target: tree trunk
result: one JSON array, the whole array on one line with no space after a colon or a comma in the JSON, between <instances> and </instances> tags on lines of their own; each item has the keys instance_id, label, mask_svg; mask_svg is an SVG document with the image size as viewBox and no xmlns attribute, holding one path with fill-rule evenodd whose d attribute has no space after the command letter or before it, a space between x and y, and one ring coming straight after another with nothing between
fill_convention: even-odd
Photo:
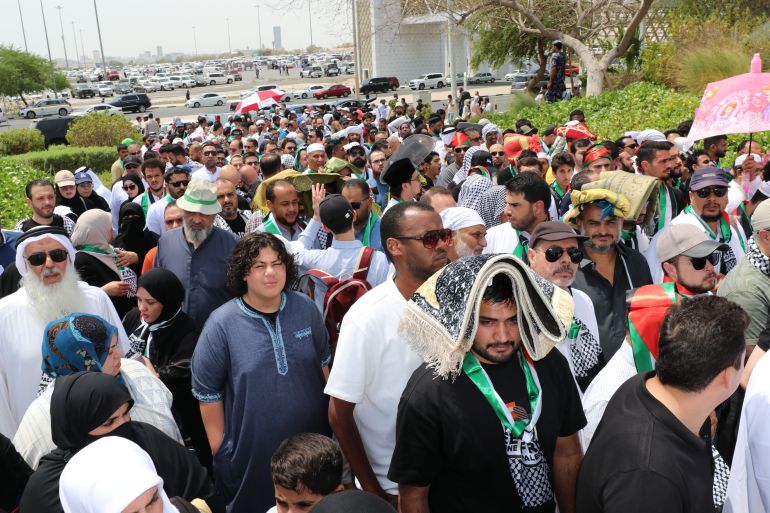
<instances>
[{"instance_id":1,"label":"tree trunk","mask_svg":"<svg viewBox=\"0 0 770 513\"><path fill-rule=\"evenodd\" d=\"M600 64L598 62L587 65L587 82L585 96L589 97L592 96L597 96L602 93L606 74L606 69Z\"/></svg>"},{"instance_id":2,"label":"tree trunk","mask_svg":"<svg viewBox=\"0 0 770 513\"><path fill-rule=\"evenodd\" d=\"M19 96L22 102L24 103L25 107L29 105L28 104L26 100L23 95L23 93L19 93Z\"/></svg>"}]
</instances>

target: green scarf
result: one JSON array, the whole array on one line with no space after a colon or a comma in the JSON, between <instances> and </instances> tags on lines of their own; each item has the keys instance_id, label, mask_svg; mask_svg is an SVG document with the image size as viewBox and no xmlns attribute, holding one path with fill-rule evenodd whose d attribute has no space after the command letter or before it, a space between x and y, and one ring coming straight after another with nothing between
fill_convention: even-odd
<instances>
[{"instance_id":1,"label":"green scarf","mask_svg":"<svg viewBox=\"0 0 770 513\"><path fill-rule=\"evenodd\" d=\"M728 244L732 238L732 232L730 224L727 219L727 214L722 211L719 222L719 228L724 242ZM693 209L691 205L685 207L684 212L695 216L696 218L706 231L712 240L718 240L718 237ZM738 232L739 242L745 253L745 243Z\"/></svg>"},{"instance_id":2,"label":"green scarf","mask_svg":"<svg viewBox=\"0 0 770 513\"><path fill-rule=\"evenodd\" d=\"M370 237L372 228L375 224L378 218L374 212L370 210L370 214L366 224L363 230L362 244L365 246L370 246Z\"/></svg>"}]
</instances>

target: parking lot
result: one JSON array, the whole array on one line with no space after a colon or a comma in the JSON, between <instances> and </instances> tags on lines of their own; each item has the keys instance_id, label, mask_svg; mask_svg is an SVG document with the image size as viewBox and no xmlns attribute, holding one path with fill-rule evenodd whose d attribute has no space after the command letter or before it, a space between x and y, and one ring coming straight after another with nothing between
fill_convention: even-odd
<instances>
[{"instance_id":1,"label":"parking lot","mask_svg":"<svg viewBox=\"0 0 770 513\"><path fill-rule=\"evenodd\" d=\"M223 107L213 107L189 108L185 106L187 89L180 89L147 93L153 106L148 111L163 119L177 117L189 117L199 113L229 115L229 101L239 101L241 91L246 91L257 85L274 84L288 93L303 89L313 85L325 85L342 84L354 88L354 76L344 74L337 77L300 78L298 69L291 69L289 76L279 75L277 70L263 70L263 77L258 82L253 71L246 71L242 73L243 80L227 84L189 88L190 99L205 93L215 93L224 97L228 102ZM497 81L492 84L476 85L469 85L468 89L473 92L478 90L481 95L490 97L499 110L507 109L510 92L510 83ZM91 106L104 102L109 103L115 96L103 98L97 97L84 99L68 98L75 113L81 112ZM442 89L430 89L434 110L444 106L451 91L450 87L445 85ZM28 127L32 124L30 120L16 117L9 111L9 122L0 126L0 130ZM407 101L413 101L413 93L405 82L397 91L376 94L376 97L391 99L394 94L405 97ZM306 100L294 99L289 103L334 103L338 99L318 100L311 98ZM133 120L137 114L126 112L124 116Z\"/></svg>"}]
</instances>

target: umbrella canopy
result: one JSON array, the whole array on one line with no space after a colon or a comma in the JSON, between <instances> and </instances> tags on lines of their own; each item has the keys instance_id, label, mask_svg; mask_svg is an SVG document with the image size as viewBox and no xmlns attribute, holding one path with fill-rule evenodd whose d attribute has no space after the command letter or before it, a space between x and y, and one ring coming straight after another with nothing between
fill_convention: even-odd
<instances>
[{"instance_id":1,"label":"umbrella canopy","mask_svg":"<svg viewBox=\"0 0 770 513\"><path fill-rule=\"evenodd\" d=\"M763 73L760 55L756 53L751 62L750 72L708 84L704 92L700 106L696 111L692 126L686 141L691 142L718 135L748 133L770 131L770 73Z\"/></svg>"},{"instance_id":2,"label":"umbrella canopy","mask_svg":"<svg viewBox=\"0 0 770 513\"><path fill-rule=\"evenodd\" d=\"M240 102L235 109L235 114L240 114L254 110L261 110L277 104L280 99L284 97L286 93L279 89L271 89L269 90L257 91Z\"/></svg>"}]
</instances>

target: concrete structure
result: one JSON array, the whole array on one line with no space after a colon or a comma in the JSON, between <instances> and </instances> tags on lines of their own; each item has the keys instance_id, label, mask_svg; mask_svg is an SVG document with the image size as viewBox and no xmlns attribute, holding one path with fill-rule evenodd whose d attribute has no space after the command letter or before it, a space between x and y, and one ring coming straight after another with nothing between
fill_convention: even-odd
<instances>
[{"instance_id":1,"label":"concrete structure","mask_svg":"<svg viewBox=\"0 0 770 513\"><path fill-rule=\"evenodd\" d=\"M404 0L350 0L356 3L361 79L377 76L396 76L403 85L424 73L442 73L446 75L466 72L491 71L501 76L510 71L509 67L491 70L483 66L475 70L470 69L471 43L463 28L451 23L452 45L448 44L448 26L446 14L442 12L404 12ZM455 70L449 70L449 46L451 46L454 57Z\"/></svg>"},{"instance_id":2,"label":"concrete structure","mask_svg":"<svg viewBox=\"0 0 770 513\"><path fill-rule=\"evenodd\" d=\"M281 35L281 27L279 26L273 26L273 49L275 50L283 48L282 44Z\"/></svg>"},{"instance_id":3,"label":"concrete structure","mask_svg":"<svg viewBox=\"0 0 770 513\"><path fill-rule=\"evenodd\" d=\"M156 48L156 57L158 58L162 58L164 54L163 55L163 50L162 46L158 45Z\"/></svg>"}]
</instances>

